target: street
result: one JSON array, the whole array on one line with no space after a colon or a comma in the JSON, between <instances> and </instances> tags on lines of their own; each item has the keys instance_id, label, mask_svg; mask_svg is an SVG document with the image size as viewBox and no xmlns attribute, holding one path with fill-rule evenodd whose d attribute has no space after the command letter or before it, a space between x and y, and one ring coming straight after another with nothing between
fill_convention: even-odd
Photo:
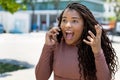
<instances>
[{"instance_id":1,"label":"street","mask_svg":"<svg viewBox=\"0 0 120 80\"><path fill-rule=\"evenodd\" d=\"M5 77L0 77L0 80L20 80L18 79L25 80L35 80L35 76L34 71L36 65L39 59L42 49L42 48L44 44L45 34L47 32L42 31L44 32L37 32L39 33L33 32L33 33L17 34L10 34L6 33L4 34L0 34L0 59L13 59L21 61L25 61L29 63L34 65L34 68L29 69L21 70L16 71L7 73L7 74L11 74ZM115 50L119 59L119 63L120 61L120 36L115 36L113 40L115 41L112 43ZM116 73L115 80L119 80L120 78L120 68L119 71ZM48 80L53 80L53 74L52 77ZM108 37L111 38L111 36Z\"/></svg>"}]
</instances>

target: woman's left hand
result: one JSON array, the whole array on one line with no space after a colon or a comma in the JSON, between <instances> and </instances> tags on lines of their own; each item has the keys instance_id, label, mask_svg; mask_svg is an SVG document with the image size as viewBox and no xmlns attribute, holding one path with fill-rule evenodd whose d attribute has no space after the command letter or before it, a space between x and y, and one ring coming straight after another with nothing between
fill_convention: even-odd
<instances>
[{"instance_id":1,"label":"woman's left hand","mask_svg":"<svg viewBox=\"0 0 120 80\"><path fill-rule=\"evenodd\" d=\"M98 54L100 52L101 48L101 38L102 30L100 25L95 25L96 35L96 36L90 31L87 32L91 35L86 37L89 39L87 40L84 39L83 41L87 44L90 45L94 54Z\"/></svg>"}]
</instances>

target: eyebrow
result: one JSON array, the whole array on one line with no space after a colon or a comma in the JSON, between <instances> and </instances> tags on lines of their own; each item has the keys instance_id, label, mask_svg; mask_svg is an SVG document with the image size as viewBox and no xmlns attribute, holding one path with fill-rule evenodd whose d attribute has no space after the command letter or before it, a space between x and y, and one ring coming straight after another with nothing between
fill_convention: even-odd
<instances>
[{"instance_id":1,"label":"eyebrow","mask_svg":"<svg viewBox=\"0 0 120 80\"><path fill-rule=\"evenodd\" d=\"M72 17L72 19L80 19L80 17ZM66 17L62 16L64 17L61 18L68 18Z\"/></svg>"}]
</instances>

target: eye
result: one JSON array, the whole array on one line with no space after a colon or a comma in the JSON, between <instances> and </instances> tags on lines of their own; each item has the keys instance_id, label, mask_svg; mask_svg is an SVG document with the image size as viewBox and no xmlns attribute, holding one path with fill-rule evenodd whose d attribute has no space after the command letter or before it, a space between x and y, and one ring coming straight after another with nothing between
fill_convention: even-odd
<instances>
[{"instance_id":1,"label":"eye","mask_svg":"<svg viewBox=\"0 0 120 80\"><path fill-rule=\"evenodd\" d=\"M74 23L78 23L78 20L73 20L72 22Z\"/></svg>"},{"instance_id":2,"label":"eye","mask_svg":"<svg viewBox=\"0 0 120 80\"><path fill-rule=\"evenodd\" d=\"M68 21L66 19L62 19L62 22L65 23Z\"/></svg>"}]
</instances>

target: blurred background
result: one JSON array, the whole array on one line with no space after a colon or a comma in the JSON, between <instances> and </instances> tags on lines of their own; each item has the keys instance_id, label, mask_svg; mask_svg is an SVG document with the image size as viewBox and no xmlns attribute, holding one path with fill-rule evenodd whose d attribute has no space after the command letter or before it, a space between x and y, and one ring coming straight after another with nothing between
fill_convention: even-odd
<instances>
[{"instance_id":1,"label":"blurred background","mask_svg":"<svg viewBox=\"0 0 120 80\"><path fill-rule=\"evenodd\" d=\"M44 39L46 31L48 31L51 27L56 26L57 26L57 18L62 11L66 6L69 3L75 1L73 2L78 2L85 5L86 6L91 10L97 21L101 24L103 28L107 33L107 34L110 39L117 54L119 60L120 62L120 48L119 50L120 44L120 0L0 0L0 80L20 80L18 79L26 80L35 80L35 77L34 70L37 63L41 54L41 51L44 44ZM115 77L115 80L119 80L120 78L120 71L119 69ZM48 80L53 80L53 74L52 77Z\"/></svg>"}]
</instances>

